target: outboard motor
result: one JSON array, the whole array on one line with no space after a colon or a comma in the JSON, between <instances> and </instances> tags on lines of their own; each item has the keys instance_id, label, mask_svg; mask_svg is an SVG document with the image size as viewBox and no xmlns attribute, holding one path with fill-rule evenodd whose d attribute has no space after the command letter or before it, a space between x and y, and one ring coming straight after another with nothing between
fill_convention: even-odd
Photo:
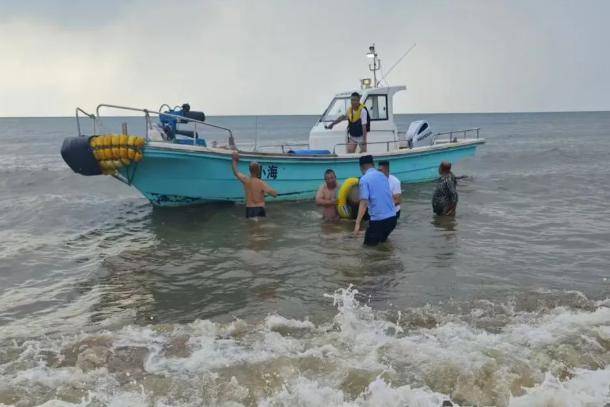
<instances>
[{"instance_id":1,"label":"outboard motor","mask_svg":"<svg viewBox=\"0 0 610 407\"><path fill-rule=\"evenodd\" d=\"M433 135L428 122L424 120L419 120L411 123L407 131L406 136L407 143L410 148L418 147L429 146L433 145L435 137Z\"/></svg>"}]
</instances>

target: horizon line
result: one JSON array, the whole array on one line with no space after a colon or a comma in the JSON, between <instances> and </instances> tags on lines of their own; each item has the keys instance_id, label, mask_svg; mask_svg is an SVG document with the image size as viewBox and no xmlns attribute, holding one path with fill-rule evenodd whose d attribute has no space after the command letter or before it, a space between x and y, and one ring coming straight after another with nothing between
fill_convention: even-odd
<instances>
[{"instance_id":1,"label":"horizon line","mask_svg":"<svg viewBox=\"0 0 610 407\"><path fill-rule=\"evenodd\" d=\"M551 113L609 113L610 109L606 110L600 109L602 110L552 110L530 111L496 111L474 112L434 112L412 113L396 112L395 115L451 115L482 114L528 114ZM210 114L206 114L206 117L250 117L273 116L283 117L294 116L321 116L321 114L318 113L314 114ZM0 119L41 118L74 118L74 116L50 115L42 116L36 115L28 116L0 116ZM101 116L104 117L140 117L140 115L118 115L116 116Z\"/></svg>"}]
</instances>

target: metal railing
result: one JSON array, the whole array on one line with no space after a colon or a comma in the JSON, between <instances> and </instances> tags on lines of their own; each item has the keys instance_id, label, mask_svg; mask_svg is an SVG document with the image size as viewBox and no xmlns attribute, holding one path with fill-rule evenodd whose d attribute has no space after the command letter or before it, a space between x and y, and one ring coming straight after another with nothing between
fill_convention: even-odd
<instances>
[{"instance_id":1,"label":"metal railing","mask_svg":"<svg viewBox=\"0 0 610 407\"><path fill-rule=\"evenodd\" d=\"M158 116L162 115L172 117L182 121L191 122L195 124L194 135L194 145L197 138L196 128L197 124L226 131L229 135L230 144L234 146L234 141L232 131L229 129L221 126L215 125L194 119L170 113L167 113L153 110L108 104L99 104L96 109L96 116L100 118L100 108L111 108L121 110L134 111L144 113L146 121L146 137L148 140L148 131L150 127L150 114L154 114Z\"/></svg>"},{"instance_id":2,"label":"metal railing","mask_svg":"<svg viewBox=\"0 0 610 407\"><path fill-rule=\"evenodd\" d=\"M288 149L288 151L294 147L309 147L309 143L286 143L282 144L277 144L259 145L251 151L269 150L274 149L281 150L282 154L286 154ZM251 145L254 147L254 142L247 145Z\"/></svg>"},{"instance_id":3,"label":"metal railing","mask_svg":"<svg viewBox=\"0 0 610 407\"><path fill-rule=\"evenodd\" d=\"M282 144L281 147L282 153L286 153L285 149L287 148L285 147L302 147L304 146L309 147L309 143L297 143L293 144L289 143L290 144Z\"/></svg>"},{"instance_id":4,"label":"metal railing","mask_svg":"<svg viewBox=\"0 0 610 407\"><path fill-rule=\"evenodd\" d=\"M79 113L83 114L93 121L93 134L95 134L97 130L97 122L102 120L100 112L102 108L107 108L137 112L143 113L145 118L145 131L146 139L149 140L149 129L151 128L150 115L162 115L174 118L183 122L188 122L194 124L193 139L193 144L195 144L198 138L197 129L197 125L199 125L222 130L227 132L229 136L229 146L235 146L235 143L232 131L228 128L208 123L198 120L170 113L146 109L110 104L99 104L96 108L96 114L91 114L85 111L81 108L77 106L75 113L77 124L77 128L79 136L82 136Z\"/></svg>"},{"instance_id":5,"label":"metal railing","mask_svg":"<svg viewBox=\"0 0 610 407\"><path fill-rule=\"evenodd\" d=\"M79 112L84 114L86 116L91 120L92 120L92 134L96 134L96 116L85 111L82 108L78 107L75 109L75 113L77 125L78 136L82 136L83 135L81 131Z\"/></svg>"},{"instance_id":6,"label":"metal railing","mask_svg":"<svg viewBox=\"0 0 610 407\"><path fill-rule=\"evenodd\" d=\"M369 145L378 144L386 144L386 151L389 152L391 148L389 148L391 143L399 143L399 141L395 140L388 140L390 141L370 142L365 143L368 148ZM339 146L343 146L352 145L355 143L339 143L334 145L333 150L333 154L336 154L336 148ZM360 146L360 143L356 144Z\"/></svg>"},{"instance_id":7,"label":"metal railing","mask_svg":"<svg viewBox=\"0 0 610 407\"><path fill-rule=\"evenodd\" d=\"M386 151L388 152L390 151L389 147L391 142L392 143L398 143L401 141L397 139L397 135L401 133L393 129L381 129L377 130L371 130L371 132L379 133L380 132L386 132L393 133L394 135L394 140L390 140L377 142L369 142L365 143L368 148L368 145L377 144L386 144ZM345 146L350 145L355 143L339 143L334 145L333 150L333 154L336 154L336 148L339 146ZM360 143L356 144L360 145Z\"/></svg>"},{"instance_id":8,"label":"metal railing","mask_svg":"<svg viewBox=\"0 0 610 407\"><path fill-rule=\"evenodd\" d=\"M467 139L469 134L476 133L475 138L479 139L480 128L470 128L468 129L456 130L447 132L443 132L435 134L435 143L446 143L448 142L453 143L458 141L458 135L463 135L462 139ZM437 140L439 136L445 136L448 135L448 141L439 141Z\"/></svg>"}]
</instances>

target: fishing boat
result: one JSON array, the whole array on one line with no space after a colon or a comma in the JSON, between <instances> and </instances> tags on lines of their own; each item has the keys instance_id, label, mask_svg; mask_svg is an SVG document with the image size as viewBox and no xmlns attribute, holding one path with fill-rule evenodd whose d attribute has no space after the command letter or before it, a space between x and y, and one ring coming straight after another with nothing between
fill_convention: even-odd
<instances>
[{"instance_id":1,"label":"fishing boat","mask_svg":"<svg viewBox=\"0 0 610 407\"><path fill-rule=\"evenodd\" d=\"M334 169L339 182L359 175L359 157L364 154L372 154L376 160L390 161L392 173L404 184L435 180L440 162L445 160L453 163L474 155L477 147L484 143L479 128L464 129L441 133L434 133L429 122L422 120L413 121L406 130L399 129L394 119L394 95L407 89L403 86L384 86L377 79L380 61L373 45L368 52L373 59L370 67L374 77L361 80L360 88L336 94L309 134L308 143L245 147L237 142L231 129L207 122L203 112L192 111L188 105L176 106L163 105L156 110L107 104L98 105L94 115L80 108L76 108L77 137L66 138L62 146L62 157L74 172L85 175L107 174L126 184L134 187L155 206L179 206L218 201L243 202L243 186L233 175L231 168L233 150L240 153L239 170L247 174L249 164L255 160L262 167L261 178L270 184L278 193L277 200L300 200L313 198L327 168ZM366 152L348 152L346 122L340 123L330 129L328 124L347 112L351 95L355 90L361 95L361 101L369 112L370 126L366 143ZM129 135L125 125L122 134L100 134L103 121L102 113L108 109L141 114L144 119L145 127L141 135ZM92 126L91 134L83 133L81 123L82 119L90 119ZM206 136L209 129L213 134L226 133L221 140L212 140Z\"/></svg>"}]
</instances>

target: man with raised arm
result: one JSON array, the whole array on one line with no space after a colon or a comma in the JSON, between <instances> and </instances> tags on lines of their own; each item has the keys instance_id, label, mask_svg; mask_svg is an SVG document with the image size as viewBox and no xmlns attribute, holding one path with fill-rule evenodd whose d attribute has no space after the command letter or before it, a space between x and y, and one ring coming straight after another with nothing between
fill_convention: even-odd
<instances>
[{"instance_id":1,"label":"man with raised arm","mask_svg":"<svg viewBox=\"0 0 610 407\"><path fill-rule=\"evenodd\" d=\"M260 174L261 170L260 165L256 162L251 162L249 165L250 177L249 177L238 171L239 154L237 151L233 151L232 158L232 171L236 178L241 181L244 187L246 206L246 218L266 217L265 206L265 195L270 195L273 197L277 197L277 192L266 183L260 179Z\"/></svg>"},{"instance_id":2,"label":"man with raised arm","mask_svg":"<svg viewBox=\"0 0 610 407\"><path fill-rule=\"evenodd\" d=\"M396 225L396 213L395 206L388 179L383 173L374 168L373 157L370 155L360 156L359 162L361 171L363 175L360 179L359 184L360 200L359 207L354 229L354 235L358 235L360 230L361 223L368 209L370 219L369 224L366 230L364 240L365 245L373 246L386 241L389 235L394 229Z\"/></svg>"},{"instance_id":3,"label":"man with raised arm","mask_svg":"<svg viewBox=\"0 0 610 407\"><path fill-rule=\"evenodd\" d=\"M370 130L370 125L368 111L364 105L360 102L361 96L358 92L352 93L350 98L351 102L351 106L349 106L345 115L342 115L325 127L332 130L333 126L344 120L348 119L348 137L346 149L347 153L355 153L357 146L360 146L360 152L364 153L367 149L367 135Z\"/></svg>"},{"instance_id":4,"label":"man with raised arm","mask_svg":"<svg viewBox=\"0 0 610 407\"><path fill-rule=\"evenodd\" d=\"M335 172L331 169L326 169L324 176L325 181L318 189L316 196L316 204L323 208L323 219L326 221L336 221L340 218L337 209L337 192L340 187L337 181Z\"/></svg>"}]
</instances>

